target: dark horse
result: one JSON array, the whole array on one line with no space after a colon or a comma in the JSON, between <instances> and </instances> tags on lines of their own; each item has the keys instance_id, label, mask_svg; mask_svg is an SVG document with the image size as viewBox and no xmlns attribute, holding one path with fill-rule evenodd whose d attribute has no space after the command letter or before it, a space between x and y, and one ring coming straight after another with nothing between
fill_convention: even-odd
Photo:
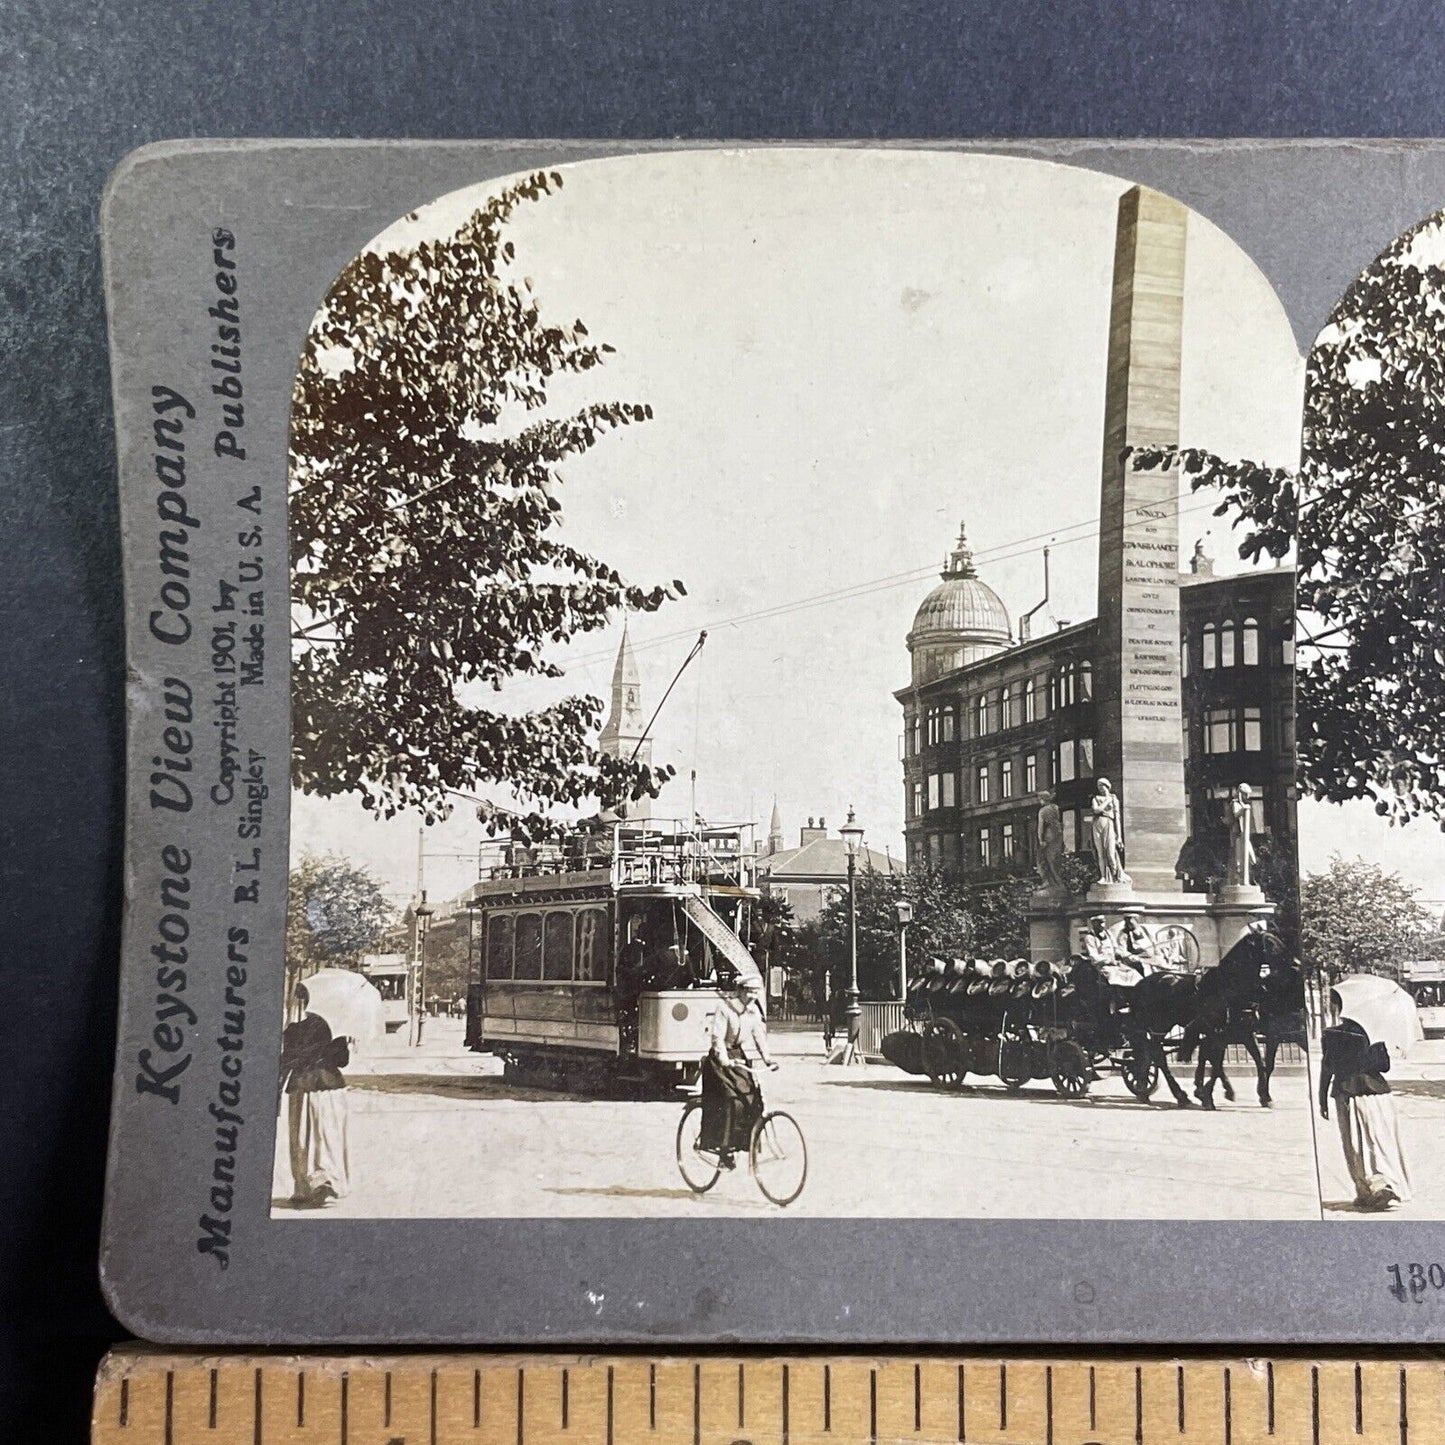
<instances>
[{"instance_id":1,"label":"dark horse","mask_svg":"<svg viewBox=\"0 0 1445 1445\"><path fill-rule=\"evenodd\" d=\"M1178 1056L1187 1063L1196 1048L1200 1051L1194 1093L1206 1109L1214 1109L1213 1089L1220 1082L1229 1100L1235 1096L1224 1069L1225 1052L1230 1043L1243 1046L1256 1066L1258 1100L1262 1107L1271 1107L1270 1084L1280 1044L1290 1042L1306 1046L1305 1004L1301 969L1277 934L1265 929L1246 933L1221 962L1220 966L1201 975L1196 1016L1186 1024Z\"/></svg>"}]
</instances>

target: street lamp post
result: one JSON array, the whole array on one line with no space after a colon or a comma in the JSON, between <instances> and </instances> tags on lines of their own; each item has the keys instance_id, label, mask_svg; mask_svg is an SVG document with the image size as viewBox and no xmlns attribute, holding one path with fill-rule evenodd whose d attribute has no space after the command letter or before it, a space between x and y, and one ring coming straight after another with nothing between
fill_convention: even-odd
<instances>
[{"instance_id":1,"label":"street lamp post","mask_svg":"<svg viewBox=\"0 0 1445 1445\"><path fill-rule=\"evenodd\" d=\"M913 920L913 906L909 900L899 898L895 904L899 931L899 1000L906 1000L908 984L907 953L906 946L907 928Z\"/></svg>"},{"instance_id":2,"label":"street lamp post","mask_svg":"<svg viewBox=\"0 0 1445 1445\"><path fill-rule=\"evenodd\" d=\"M426 937L434 911L427 903L424 891L414 913L416 933L415 988L412 1014L413 1022L413 1046L419 1047L422 1041L424 1022L426 974Z\"/></svg>"},{"instance_id":3,"label":"street lamp post","mask_svg":"<svg viewBox=\"0 0 1445 1445\"><path fill-rule=\"evenodd\" d=\"M846 994L845 1016L847 1021L848 1040L841 1057L841 1063L864 1063L860 1038L862 1013L858 980L857 919L856 883L858 855L865 831L856 822L854 811L850 806L845 825L839 830L847 851L848 908L849 920L849 984Z\"/></svg>"}]
</instances>

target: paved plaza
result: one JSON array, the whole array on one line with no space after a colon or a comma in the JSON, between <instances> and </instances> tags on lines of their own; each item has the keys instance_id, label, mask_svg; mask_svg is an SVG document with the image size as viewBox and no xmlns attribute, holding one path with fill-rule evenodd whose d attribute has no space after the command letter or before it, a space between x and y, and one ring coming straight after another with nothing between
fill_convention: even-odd
<instances>
[{"instance_id":1,"label":"paved plaza","mask_svg":"<svg viewBox=\"0 0 1445 1445\"><path fill-rule=\"evenodd\" d=\"M810 1148L808 1184L788 1215L874 1217L1309 1219L1320 1217L1305 1073L1299 1065L1276 1072L1273 1109L1258 1108L1249 1066L1233 1071L1240 1099L1211 1113L1160 1102L1141 1106L1110 1073L1080 1102L1062 1100L1045 1080L1012 1095L996 1084L946 1091L885 1064L846 1068L825 1063L818 1033L778 1031L773 1045L783 1067L764 1081L769 1104L797 1117ZM674 1140L682 1102L589 1099L503 1083L498 1061L463 1050L459 1021L429 1020L425 1047L410 1051L394 1036L349 1069L352 1194L323 1212L291 1210L284 1133L277 1142L274 1196L282 1218L559 1217L756 1217L775 1212L741 1166L701 1199L688 1192L676 1168Z\"/></svg>"}]
</instances>

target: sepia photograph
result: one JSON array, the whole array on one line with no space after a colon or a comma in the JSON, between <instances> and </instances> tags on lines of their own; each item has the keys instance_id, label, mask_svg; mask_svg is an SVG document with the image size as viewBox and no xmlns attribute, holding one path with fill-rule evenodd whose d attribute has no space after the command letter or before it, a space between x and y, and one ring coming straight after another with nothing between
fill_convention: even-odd
<instances>
[{"instance_id":1,"label":"sepia photograph","mask_svg":"<svg viewBox=\"0 0 1445 1445\"><path fill-rule=\"evenodd\" d=\"M648 154L566 164L451 192L394 221L343 267L309 325L293 389L289 465L291 792L284 1015L271 1210L277 1220L628 1217L1312 1220L1445 1203L1420 1153L1445 1093L1445 890L1441 858L1436 484L1411 459L1443 434L1420 372L1434 375L1445 245L1437 218L1362 276L1306 360L1270 282L1224 230L1163 192L1106 174L1017 156L776 147Z\"/></svg>"}]
</instances>

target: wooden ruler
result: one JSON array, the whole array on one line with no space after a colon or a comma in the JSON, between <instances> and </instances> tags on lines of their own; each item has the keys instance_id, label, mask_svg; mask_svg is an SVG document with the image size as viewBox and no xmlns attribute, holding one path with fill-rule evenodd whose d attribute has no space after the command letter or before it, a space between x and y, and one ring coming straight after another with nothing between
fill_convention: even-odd
<instances>
[{"instance_id":1,"label":"wooden ruler","mask_svg":"<svg viewBox=\"0 0 1445 1445\"><path fill-rule=\"evenodd\" d=\"M204 1356L138 1348L112 1352L100 1369L94 1403L92 1445L738 1445L1092 1445L1441 1445L1445 1440L1445 1368L1435 1359L1241 1358L1185 1359L749 1355L686 1357L528 1355Z\"/></svg>"}]
</instances>

